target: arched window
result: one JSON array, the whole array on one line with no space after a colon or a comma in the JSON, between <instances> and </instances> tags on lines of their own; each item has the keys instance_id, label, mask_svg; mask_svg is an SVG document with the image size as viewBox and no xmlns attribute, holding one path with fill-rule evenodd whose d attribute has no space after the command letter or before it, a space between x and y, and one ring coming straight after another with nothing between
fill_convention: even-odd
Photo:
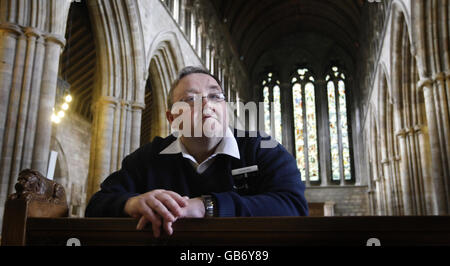
<instances>
[{"instance_id":1,"label":"arched window","mask_svg":"<svg viewBox=\"0 0 450 266\"><path fill-rule=\"evenodd\" d=\"M347 115L345 74L341 72L337 66L332 66L330 71L325 79L327 83L328 105L330 139L330 141L332 181L347 180L352 180L351 170L350 153L349 136Z\"/></svg>"},{"instance_id":2,"label":"arched window","mask_svg":"<svg viewBox=\"0 0 450 266\"><path fill-rule=\"evenodd\" d=\"M262 82L263 91L264 113L264 131L275 139L280 143L282 143L282 134L281 111L281 98L280 81L274 77L274 73L269 71L265 76Z\"/></svg>"},{"instance_id":3,"label":"arched window","mask_svg":"<svg viewBox=\"0 0 450 266\"><path fill-rule=\"evenodd\" d=\"M305 68L299 68L292 77L291 81L293 97L293 106L295 135L295 150L298 167L301 173L302 180L319 181L319 170L318 151L317 132L316 109L315 86L314 84L315 80L311 72Z\"/></svg>"}]
</instances>

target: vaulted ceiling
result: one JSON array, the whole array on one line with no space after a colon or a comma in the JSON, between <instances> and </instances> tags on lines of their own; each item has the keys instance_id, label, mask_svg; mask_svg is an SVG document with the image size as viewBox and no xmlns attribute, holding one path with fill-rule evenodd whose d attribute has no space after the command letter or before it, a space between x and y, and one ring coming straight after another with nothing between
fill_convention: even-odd
<instances>
[{"instance_id":1,"label":"vaulted ceiling","mask_svg":"<svg viewBox=\"0 0 450 266\"><path fill-rule=\"evenodd\" d=\"M215 7L219 17L229 31L235 49L250 72L261 55L276 44L279 40L291 35L306 32L315 32L331 38L352 56L355 57L357 48L361 22L361 10L364 0L210 0Z\"/></svg>"}]
</instances>

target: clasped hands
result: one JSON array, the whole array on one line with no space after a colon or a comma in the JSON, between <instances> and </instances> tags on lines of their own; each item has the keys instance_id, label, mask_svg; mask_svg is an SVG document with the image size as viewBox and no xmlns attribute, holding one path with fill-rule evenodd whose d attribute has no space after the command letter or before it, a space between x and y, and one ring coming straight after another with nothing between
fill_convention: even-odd
<instances>
[{"instance_id":1,"label":"clasped hands","mask_svg":"<svg viewBox=\"0 0 450 266\"><path fill-rule=\"evenodd\" d=\"M137 230L142 230L149 221L152 225L153 234L156 238L160 236L160 228L162 227L171 236L173 232L172 225L178 218L201 218L205 216L205 208L201 197L194 198L184 197L175 192L161 189L157 189L128 199L125 205L124 210L125 213L134 218L140 218L140 219L137 225Z\"/></svg>"}]
</instances>

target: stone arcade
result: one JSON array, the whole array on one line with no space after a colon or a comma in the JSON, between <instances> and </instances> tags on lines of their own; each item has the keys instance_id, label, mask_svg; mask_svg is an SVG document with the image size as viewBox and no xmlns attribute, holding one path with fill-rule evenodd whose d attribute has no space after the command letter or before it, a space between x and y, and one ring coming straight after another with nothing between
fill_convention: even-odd
<instances>
[{"instance_id":1,"label":"stone arcade","mask_svg":"<svg viewBox=\"0 0 450 266\"><path fill-rule=\"evenodd\" d=\"M310 203L325 203L325 215L346 216L377 215L448 215L450 211L450 101L449 0L387 0L383 1L279 0L260 1L194 0L0 0L0 224L7 196L13 193L19 171L28 168L47 174L50 151L58 152L53 180L65 187L70 216L82 218L86 203L107 175L119 168L123 157L158 135L166 136L170 131L164 116L170 83L181 68L187 65L202 65L220 78L228 100L232 102L274 102L262 122L253 116L235 114L235 126L253 130L261 126L283 144L297 159L307 187L306 196ZM63 97L69 93L74 98L60 123L51 123L52 111L60 109Z\"/></svg>"}]
</instances>

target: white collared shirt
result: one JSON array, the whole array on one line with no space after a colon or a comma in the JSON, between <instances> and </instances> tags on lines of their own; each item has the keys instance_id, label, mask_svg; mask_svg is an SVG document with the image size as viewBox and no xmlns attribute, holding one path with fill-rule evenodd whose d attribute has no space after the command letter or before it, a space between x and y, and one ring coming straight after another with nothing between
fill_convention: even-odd
<instances>
[{"instance_id":1,"label":"white collared shirt","mask_svg":"<svg viewBox=\"0 0 450 266\"><path fill-rule=\"evenodd\" d=\"M227 128L226 134L218 145L214 153L201 163L199 164L193 156L189 154L187 150L180 140L180 136L160 153L161 154L175 154L182 153L182 157L189 159L191 164L196 170L200 174L204 172L214 161L217 154L224 154L240 159L239 149L235 138L230 128Z\"/></svg>"}]
</instances>

